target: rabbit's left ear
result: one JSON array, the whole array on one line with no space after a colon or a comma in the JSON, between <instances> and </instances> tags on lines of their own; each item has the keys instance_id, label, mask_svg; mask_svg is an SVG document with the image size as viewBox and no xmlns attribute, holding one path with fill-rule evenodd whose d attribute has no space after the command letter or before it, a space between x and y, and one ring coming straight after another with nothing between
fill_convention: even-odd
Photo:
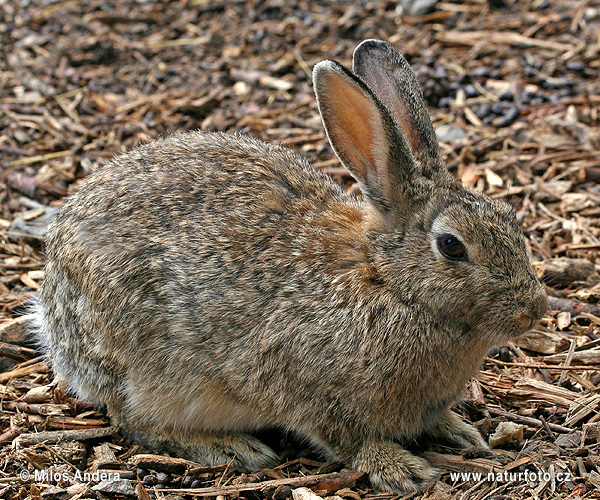
<instances>
[{"instance_id":1,"label":"rabbit's left ear","mask_svg":"<svg viewBox=\"0 0 600 500\"><path fill-rule=\"evenodd\" d=\"M423 168L442 168L443 164L439 150L439 146L419 84L410 66L404 57L389 43L378 40L364 40L355 50L353 56L353 72L363 80L394 117L404 134L414 157L419 160Z\"/></svg>"},{"instance_id":2,"label":"rabbit's left ear","mask_svg":"<svg viewBox=\"0 0 600 500\"><path fill-rule=\"evenodd\" d=\"M416 164L408 144L387 108L374 96L372 91L355 75L335 61L323 61L314 66L313 75L315 91L319 108L328 138L337 156L358 182L364 195L368 198L373 206L383 213L388 213L400 210L407 211L411 203L407 199L410 188L410 183Z\"/></svg>"}]
</instances>

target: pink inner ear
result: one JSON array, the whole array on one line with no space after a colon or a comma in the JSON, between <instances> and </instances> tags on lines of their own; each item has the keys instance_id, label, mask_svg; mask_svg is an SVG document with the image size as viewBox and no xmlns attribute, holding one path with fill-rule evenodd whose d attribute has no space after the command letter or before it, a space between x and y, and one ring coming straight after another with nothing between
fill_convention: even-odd
<instances>
[{"instance_id":1,"label":"pink inner ear","mask_svg":"<svg viewBox=\"0 0 600 500\"><path fill-rule=\"evenodd\" d=\"M387 156L381 143L386 137L377 106L369 99L365 95L364 91L355 83L335 75L329 75L327 98L331 121L328 127L328 133L332 139L333 145L344 163L348 162L348 167L364 181L371 176L379 177L385 168Z\"/></svg>"}]
</instances>

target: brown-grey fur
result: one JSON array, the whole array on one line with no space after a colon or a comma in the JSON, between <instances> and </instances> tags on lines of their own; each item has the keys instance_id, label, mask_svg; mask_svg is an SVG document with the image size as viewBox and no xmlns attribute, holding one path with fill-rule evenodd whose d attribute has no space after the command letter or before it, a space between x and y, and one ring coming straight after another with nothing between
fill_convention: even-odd
<instances>
[{"instance_id":1,"label":"brown-grey fur","mask_svg":"<svg viewBox=\"0 0 600 500\"><path fill-rule=\"evenodd\" d=\"M207 464L233 461L238 469L257 469L275 463L275 452L246 432L276 424L304 435L349 466L368 472L375 488L403 493L414 491L437 473L426 461L403 449L403 444L423 434L461 446L486 446L479 433L449 410L493 342L526 331L543 313L547 304L543 288L534 275L514 213L507 205L463 188L442 166L419 90L406 62L385 42L366 41L355 52L355 74L329 60L315 67L315 85L321 113L334 148L367 192L364 201L351 197L292 151L240 135L196 132L175 134L122 154L92 175L60 211L47 234L45 279L36 304L38 338L50 355L55 369L80 396L105 405L113 421L142 443ZM347 135L337 135L343 101L331 88L331 83L359 98L367 131L385 130L376 148L357 151ZM435 231L450 229L463 241L469 260L450 262L435 250ZM391 109L385 89L368 79L373 65L405 101L402 113ZM348 161L346 153L388 160L364 175Z\"/></svg>"}]
</instances>

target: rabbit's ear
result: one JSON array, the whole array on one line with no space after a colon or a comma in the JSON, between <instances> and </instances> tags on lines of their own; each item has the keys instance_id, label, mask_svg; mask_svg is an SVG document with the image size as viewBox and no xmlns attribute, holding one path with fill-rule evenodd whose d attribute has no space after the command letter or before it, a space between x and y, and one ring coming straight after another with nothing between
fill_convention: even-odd
<instances>
[{"instance_id":1,"label":"rabbit's ear","mask_svg":"<svg viewBox=\"0 0 600 500\"><path fill-rule=\"evenodd\" d=\"M387 212L396 208L402 204L398 197L414 171L416 164L406 140L386 107L380 103L369 88L351 72L336 62L327 60L319 63L313 68L313 81L319 109L328 138L336 154L342 163L352 174L358 182L364 195L381 211Z\"/></svg>"},{"instance_id":2,"label":"rabbit's ear","mask_svg":"<svg viewBox=\"0 0 600 500\"><path fill-rule=\"evenodd\" d=\"M375 95L388 109L402 129L414 156L421 163L424 168L442 168L443 164L439 150L439 146L419 84L410 66L404 57L389 43L377 40L364 40L355 50L353 56L353 72L357 75L368 85Z\"/></svg>"}]
</instances>

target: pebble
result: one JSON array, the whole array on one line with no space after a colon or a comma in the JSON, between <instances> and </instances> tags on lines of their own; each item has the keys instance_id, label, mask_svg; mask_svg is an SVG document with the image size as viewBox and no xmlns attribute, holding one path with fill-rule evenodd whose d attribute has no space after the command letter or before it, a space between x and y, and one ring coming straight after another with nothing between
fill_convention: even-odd
<instances>
[{"instance_id":1,"label":"pebble","mask_svg":"<svg viewBox=\"0 0 600 500\"><path fill-rule=\"evenodd\" d=\"M399 2L402 8L404 13L409 16L421 16L430 12L433 8L437 1L438 0L400 0Z\"/></svg>"},{"instance_id":2,"label":"pebble","mask_svg":"<svg viewBox=\"0 0 600 500\"><path fill-rule=\"evenodd\" d=\"M491 76L491 72L489 68L485 67L479 67L474 70L473 69L472 75L475 77L479 77L488 78Z\"/></svg>"},{"instance_id":3,"label":"pebble","mask_svg":"<svg viewBox=\"0 0 600 500\"><path fill-rule=\"evenodd\" d=\"M92 487L92 490L98 492L108 494L116 494L130 496L135 496L135 491L131 481L127 479L120 480L103 481L96 485Z\"/></svg>"},{"instance_id":4,"label":"pebble","mask_svg":"<svg viewBox=\"0 0 600 500\"><path fill-rule=\"evenodd\" d=\"M565 67L568 71L579 72L584 72L586 68L586 65L581 61L569 61L565 63Z\"/></svg>"},{"instance_id":5,"label":"pebble","mask_svg":"<svg viewBox=\"0 0 600 500\"><path fill-rule=\"evenodd\" d=\"M473 85L469 84L464 87L464 90L465 94L468 98L472 97L475 97L479 95L479 92Z\"/></svg>"},{"instance_id":6,"label":"pebble","mask_svg":"<svg viewBox=\"0 0 600 500\"><path fill-rule=\"evenodd\" d=\"M198 488L202 487L202 482L199 480L194 480L191 484L191 488Z\"/></svg>"},{"instance_id":7,"label":"pebble","mask_svg":"<svg viewBox=\"0 0 600 500\"><path fill-rule=\"evenodd\" d=\"M439 108L446 108L450 107L451 104L454 99L452 98L454 97L444 97L439 100L438 105Z\"/></svg>"},{"instance_id":8,"label":"pebble","mask_svg":"<svg viewBox=\"0 0 600 500\"><path fill-rule=\"evenodd\" d=\"M490 111L496 115L500 115L504 113L510 106L511 105L503 101L498 101L493 103L489 106Z\"/></svg>"},{"instance_id":9,"label":"pebble","mask_svg":"<svg viewBox=\"0 0 600 500\"><path fill-rule=\"evenodd\" d=\"M600 16L600 10L597 9L592 7L589 7L585 9L584 14L584 19L587 21L591 21L599 18Z\"/></svg>"},{"instance_id":10,"label":"pebble","mask_svg":"<svg viewBox=\"0 0 600 500\"><path fill-rule=\"evenodd\" d=\"M492 121L494 125L500 128L506 127L510 125L515 122L520 115L520 110L516 107L512 107L507 110L505 114L497 119Z\"/></svg>"},{"instance_id":11,"label":"pebble","mask_svg":"<svg viewBox=\"0 0 600 500\"><path fill-rule=\"evenodd\" d=\"M475 108L473 110L477 117L483 120L484 118L490 114L491 110L491 105L487 103L483 103Z\"/></svg>"},{"instance_id":12,"label":"pebble","mask_svg":"<svg viewBox=\"0 0 600 500\"><path fill-rule=\"evenodd\" d=\"M158 472L156 476L156 481L157 479L158 483L165 485L169 483L170 480L169 475L163 472Z\"/></svg>"},{"instance_id":13,"label":"pebble","mask_svg":"<svg viewBox=\"0 0 600 500\"><path fill-rule=\"evenodd\" d=\"M467 136L466 132L462 128L449 124L443 124L436 128L436 134L440 142L446 143L462 139Z\"/></svg>"},{"instance_id":14,"label":"pebble","mask_svg":"<svg viewBox=\"0 0 600 500\"><path fill-rule=\"evenodd\" d=\"M158 482L157 481L156 477L150 474L149 474L145 476L142 481L144 485L148 486L152 486L156 484Z\"/></svg>"},{"instance_id":15,"label":"pebble","mask_svg":"<svg viewBox=\"0 0 600 500\"><path fill-rule=\"evenodd\" d=\"M184 488L191 488L194 481L194 478L191 476L186 476L182 481L182 482L181 486Z\"/></svg>"}]
</instances>

